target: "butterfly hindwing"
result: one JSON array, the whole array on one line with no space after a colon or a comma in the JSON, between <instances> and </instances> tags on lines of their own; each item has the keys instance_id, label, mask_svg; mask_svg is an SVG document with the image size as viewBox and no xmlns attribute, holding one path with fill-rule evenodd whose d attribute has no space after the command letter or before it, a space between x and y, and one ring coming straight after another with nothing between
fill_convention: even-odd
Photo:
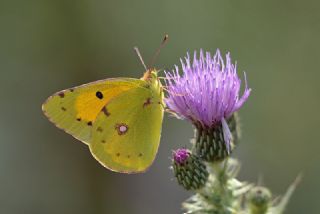
<instances>
[{"instance_id":1,"label":"butterfly hindwing","mask_svg":"<svg viewBox=\"0 0 320 214\"><path fill-rule=\"evenodd\" d=\"M94 157L105 167L117 172L134 173L145 171L152 163L155 158L159 146L161 131L161 127L163 115L162 97L158 94L153 93L153 91L142 88L135 88L120 95L107 104L98 115L93 125L90 146L90 150ZM105 115L105 109L109 113Z\"/></svg>"},{"instance_id":2,"label":"butterfly hindwing","mask_svg":"<svg viewBox=\"0 0 320 214\"><path fill-rule=\"evenodd\" d=\"M73 88L61 91L48 98L46 102L44 103L42 108L47 117L57 126L81 141L89 145L93 124L96 118L106 104L122 93L133 89L142 87L143 81L138 79L124 78L116 78L112 79L101 80Z\"/></svg>"}]
</instances>

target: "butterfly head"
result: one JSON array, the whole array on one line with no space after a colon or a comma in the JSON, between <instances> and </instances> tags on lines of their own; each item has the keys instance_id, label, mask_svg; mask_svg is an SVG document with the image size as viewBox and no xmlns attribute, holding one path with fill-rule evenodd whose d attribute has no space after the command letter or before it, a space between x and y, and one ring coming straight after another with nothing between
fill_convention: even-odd
<instances>
[{"instance_id":1,"label":"butterfly head","mask_svg":"<svg viewBox=\"0 0 320 214\"><path fill-rule=\"evenodd\" d=\"M153 83L157 81L158 81L158 77L157 72L159 72L155 69L148 69L144 74L142 78L141 79L151 83Z\"/></svg>"}]
</instances>

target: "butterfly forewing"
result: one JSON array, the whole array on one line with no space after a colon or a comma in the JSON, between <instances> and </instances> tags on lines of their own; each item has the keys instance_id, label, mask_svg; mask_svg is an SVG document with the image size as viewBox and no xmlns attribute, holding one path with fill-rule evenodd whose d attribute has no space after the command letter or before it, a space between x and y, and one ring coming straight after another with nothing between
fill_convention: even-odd
<instances>
[{"instance_id":1,"label":"butterfly forewing","mask_svg":"<svg viewBox=\"0 0 320 214\"><path fill-rule=\"evenodd\" d=\"M102 80L79 86L74 88L61 91L48 98L46 102L43 104L42 108L45 114L49 119L52 122L57 126L81 141L87 144L89 144L91 136L91 131L95 120L106 104L124 92L137 88L143 88L144 81L138 79L124 78L116 78L110 79Z\"/></svg>"}]
</instances>

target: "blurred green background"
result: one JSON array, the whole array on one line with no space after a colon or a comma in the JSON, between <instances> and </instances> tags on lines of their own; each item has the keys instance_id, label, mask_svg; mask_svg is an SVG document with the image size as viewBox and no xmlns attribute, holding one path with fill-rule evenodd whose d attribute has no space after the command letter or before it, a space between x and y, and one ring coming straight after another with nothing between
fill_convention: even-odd
<instances>
[{"instance_id":1,"label":"blurred green background","mask_svg":"<svg viewBox=\"0 0 320 214\"><path fill-rule=\"evenodd\" d=\"M156 63L157 68L171 69L187 51L202 48L213 52L218 47L225 53L230 50L232 58L238 62L239 74L246 70L249 84L253 90L249 99L240 112L242 124L243 141L234 155L242 161L241 179L255 182L262 176L264 184L271 188L275 194L281 194L300 172L304 172L304 178L291 200L286 213L297 214L305 213L314 214L320 213L319 198L320 191L319 142L318 132L320 95L319 73L320 27L319 2L314 0L301 1L213 0L110 1L84 0L73 1L59 0L0 0L0 100L0 213L10 214L27 213L34 214L49 213L92 213L96 214L115 213L146 214L181 213L180 203L190 195L177 185L169 168L172 149L188 145L193 133L192 128L187 122L166 116L164 122L160 148L156 161L147 173L136 175L116 174L105 169L92 158L87 147L53 126L42 114L41 105L46 98L56 91L100 79L112 77L140 77L144 70L133 51L133 46L138 45L146 61L151 58L165 33L169 33L170 39Z\"/></svg>"}]
</instances>

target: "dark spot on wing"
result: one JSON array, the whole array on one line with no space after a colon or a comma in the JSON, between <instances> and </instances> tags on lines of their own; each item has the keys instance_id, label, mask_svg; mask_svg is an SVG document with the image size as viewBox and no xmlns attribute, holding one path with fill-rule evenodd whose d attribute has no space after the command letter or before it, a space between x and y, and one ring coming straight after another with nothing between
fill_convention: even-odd
<instances>
[{"instance_id":1,"label":"dark spot on wing","mask_svg":"<svg viewBox=\"0 0 320 214\"><path fill-rule=\"evenodd\" d=\"M75 91L74 90L72 87L70 90L69 88L70 92L71 92Z\"/></svg>"},{"instance_id":2,"label":"dark spot on wing","mask_svg":"<svg viewBox=\"0 0 320 214\"><path fill-rule=\"evenodd\" d=\"M66 97L65 96L64 92L59 92L58 95L62 98Z\"/></svg>"},{"instance_id":3,"label":"dark spot on wing","mask_svg":"<svg viewBox=\"0 0 320 214\"><path fill-rule=\"evenodd\" d=\"M78 118L75 120L80 121L81 121L81 118Z\"/></svg>"},{"instance_id":4,"label":"dark spot on wing","mask_svg":"<svg viewBox=\"0 0 320 214\"><path fill-rule=\"evenodd\" d=\"M88 126L92 126L92 121L89 121L87 124Z\"/></svg>"},{"instance_id":5,"label":"dark spot on wing","mask_svg":"<svg viewBox=\"0 0 320 214\"><path fill-rule=\"evenodd\" d=\"M103 129L99 126L97 129L98 132L103 132Z\"/></svg>"},{"instance_id":6,"label":"dark spot on wing","mask_svg":"<svg viewBox=\"0 0 320 214\"><path fill-rule=\"evenodd\" d=\"M151 104L151 98L147 98L143 105L143 107L146 107Z\"/></svg>"},{"instance_id":7,"label":"dark spot on wing","mask_svg":"<svg viewBox=\"0 0 320 214\"><path fill-rule=\"evenodd\" d=\"M120 155L120 153L116 153L116 156L119 157Z\"/></svg>"},{"instance_id":8,"label":"dark spot on wing","mask_svg":"<svg viewBox=\"0 0 320 214\"><path fill-rule=\"evenodd\" d=\"M100 99L103 99L103 95L102 92L98 91L96 93L96 97Z\"/></svg>"},{"instance_id":9,"label":"dark spot on wing","mask_svg":"<svg viewBox=\"0 0 320 214\"><path fill-rule=\"evenodd\" d=\"M105 140L101 140L101 143L105 143Z\"/></svg>"},{"instance_id":10,"label":"dark spot on wing","mask_svg":"<svg viewBox=\"0 0 320 214\"><path fill-rule=\"evenodd\" d=\"M110 116L110 112L108 112L107 108L104 106L102 110L107 117Z\"/></svg>"},{"instance_id":11,"label":"dark spot on wing","mask_svg":"<svg viewBox=\"0 0 320 214\"><path fill-rule=\"evenodd\" d=\"M61 107L62 112L63 111L64 111L68 110L64 107Z\"/></svg>"},{"instance_id":12,"label":"dark spot on wing","mask_svg":"<svg viewBox=\"0 0 320 214\"><path fill-rule=\"evenodd\" d=\"M141 153L139 153L138 157L142 157L144 155Z\"/></svg>"}]
</instances>

